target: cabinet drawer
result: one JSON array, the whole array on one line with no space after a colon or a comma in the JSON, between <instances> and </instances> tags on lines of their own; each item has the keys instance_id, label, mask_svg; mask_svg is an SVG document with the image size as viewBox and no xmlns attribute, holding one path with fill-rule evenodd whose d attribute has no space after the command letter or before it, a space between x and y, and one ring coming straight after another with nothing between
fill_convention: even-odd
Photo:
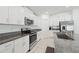
<instances>
[{"instance_id":1,"label":"cabinet drawer","mask_svg":"<svg viewBox=\"0 0 79 59\"><path fill-rule=\"evenodd\" d=\"M0 53L6 53L13 52L14 42L12 40L11 42L5 43L1 45L0 46Z\"/></svg>"}]
</instances>

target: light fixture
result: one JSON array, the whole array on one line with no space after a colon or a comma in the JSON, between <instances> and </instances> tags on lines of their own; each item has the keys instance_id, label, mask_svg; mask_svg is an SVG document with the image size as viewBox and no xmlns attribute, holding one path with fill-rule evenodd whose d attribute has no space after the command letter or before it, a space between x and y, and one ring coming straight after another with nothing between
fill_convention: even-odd
<instances>
[{"instance_id":1,"label":"light fixture","mask_svg":"<svg viewBox=\"0 0 79 59\"><path fill-rule=\"evenodd\" d=\"M50 17L48 15L44 14L42 16L43 19L48 19Z\"/></svg>"},{"instance_id":2,"label":"light fixture","mask_svg":"<svg viewBox=\"0 0 79 59\"><path fill-rule=\"evenodd\" d=\"M44 19L48 19L49 17L49 11L48 13L47 11L40 16Z\"/></svg>"}]
</instances>

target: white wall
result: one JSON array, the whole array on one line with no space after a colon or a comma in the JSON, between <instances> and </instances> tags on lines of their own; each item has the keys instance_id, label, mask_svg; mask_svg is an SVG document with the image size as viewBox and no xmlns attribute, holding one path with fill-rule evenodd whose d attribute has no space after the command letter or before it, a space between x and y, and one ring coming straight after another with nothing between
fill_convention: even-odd
<instances>
[{"instance_id":1,"label":"white wall","mask_svg":"<svg viewBox=\"0 0 79 59\"><path fill-rule=\"evenodd\" d=\"M75 34L79 34L79 8L77 9L73 9L73 14L74 26L74 32Z\"/></svg>"},{"instance_id":2,"label":"white wall","mask_svg":"<svg viewBox=\"0 0 79 59\"><path fill-rule=\"evenodd\" d=\"M36 24L42 28L43 29L48 30L49 26L54 26L59 25L59 21L68 21L72 20L72 11L68 11L68 12L59 13L48 17L48 19L44 19L40 16L37 17L37 20L35 20L35 24Z\"/></svg>"},{"instance_id":3,"label":"white wall","mask_svg":"<svg viewBox=\"0 0 79 59\"><path fill-rule=\"evenodd\" d=\"M40 28L45 31L45 30L49 30L49 21L50 20L48 16L46 17L46 15L44 16L43 15L40 15L36 17L36 20L35 20L35 25L39 26L39 28ZM45 19L44 17L46 17ZM48 18L47 17L48 17Z\"/></svg>"},{"instance_id":4,"label":"white wall","mask_svg":"<svg viewBox=\"0 0 79 59\"><path fill-rule=\"evenodd\" d=\"M74 32L75 34L79 34L79 8L75 8L77 9L74 9L71 11L59 13L54 15L50 16L48 20L42 19L42 18L38 16L36 22L36 24L42 28L44 28L44 26L46 30L46 26L51 26L49 25L54 26L59 25L59 21L74 21ZM45 23L46 22L48 23ZM48 28L47 27L47 29L48 29Z\"/></svg>"},{"instance_id":5,"label":"white wall","mask_svg":"<svg viewBox=\"0 0 79 59\"><path fill-rule=\"evenodd\" d=\"M59 13L50 17L50 25L53 26L59 25L59 21L68 21L72 20L72 12L70 11L67 12Z\"/></svg>"}]
</instances>

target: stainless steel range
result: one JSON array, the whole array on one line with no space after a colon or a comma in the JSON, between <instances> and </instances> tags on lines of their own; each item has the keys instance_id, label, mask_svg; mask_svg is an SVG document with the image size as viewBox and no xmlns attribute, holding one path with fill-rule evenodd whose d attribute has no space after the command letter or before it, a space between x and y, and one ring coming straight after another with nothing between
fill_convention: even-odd
<instances>
[{"instance_id":1,"label":"stainless steel range","mask_svg":"<svg viewBox=\"0 0 79 59\"><path fill-rule=\"evenodd\" d=\"M34 32L30 34L29 37L29 47L31 50L37 41L37 34L38 33Z\"/></svg>"},{"instance_id":2,"label":"stainless steel range","mask_svg":"<svg viewBox=\"0 0 79 59\"><path fill-rule=\"evenodd\" d=\"M31 50L35 44L37 40L37 33L35 29L31 29L23 28L21 30L22 34L29 34L29 49Z\"/></svg>"}]
</instances>

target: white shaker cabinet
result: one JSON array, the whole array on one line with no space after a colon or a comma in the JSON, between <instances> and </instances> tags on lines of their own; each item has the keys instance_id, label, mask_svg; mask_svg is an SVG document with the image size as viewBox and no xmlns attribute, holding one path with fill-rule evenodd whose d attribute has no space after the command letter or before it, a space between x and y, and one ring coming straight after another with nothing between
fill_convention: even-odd
<instances>
[{"instance_id":1,"label":"white shaker cabinet","mask_svg":"<svg viewBox=\"0 0 79 59\"><path fill-rule=\"evenodd\" d=\"M29 48L29 35L25 36L21 38L8 42L0 45L0 53L24 53L28 52Z\"/></svg>"},{"instance_id":2,"label":"white shaker cabinet","mask_svg":"<svg viewBox=\"0 0 79 59\"><path fill-rule=\"evenodd\" d=\"M41 34L43 34L39 31L38 33L37 31L37 40L39 41L41 38Z\"/></svg>"},{"instance_id":3,"label":"white shaker cabinet","mask_svg":"<svg viewBox=\"0 0 79 59\"><path fill-rule=\"evenodd\" d=\"M17 7L16 6L13 6L9 7L9 24L17 24L17 16L20 16L18 15L17 14Z\"/></svg>"},{"instance_id":4,"label":"white shaker cabinet","mask_svg":"<svg viewBox=\"0 0 79 59\"><path fill-rule=\"evenodd\" d=\"M27 18L34 19L35 16L32 11L30 11L27 7L17 6L0 6L0 23L9 24L13 24L24 25L24 19L25 15Z\"/></svg>"},{"instance_id":5,"label":"white shaker cabinet","mask_svg":"<svg viewBox=\"0 0 79 59\"><path fill-rule=\"evenodd\" d=\"M22 7L17 7L17 16L18 14L17 19L17 24L24 25L24 21L25 13L25 9Z\"/></svg>"},{"instance_id":6,"label":"white shaker cabinet","mask_svg":"<svg viewBox=\"0 0 79 59\"><path fill-rule=\"evenodd\" d=\"M1 6L0 7L0 23L5 23L3 24L8 23L8 6L3 6L5 7Z\"/></svg>"},{"instance_id":7,"label":"white shaker cabinet","mask_svg":"<svg viewBox=\"0 0 79 59\"><path fill-rule=\"evenodd\" d=\"M23 38L18 38L20 39L16 39L15 42L15 47L14 52L17 53L23 53L24 52L23 47Z\"/></svg>"},{"instance_id":8,"label":"white shaker cabinet","mask_svg":"<svg viewBox=\"0 0 79 59\"><path fill-rule=\"evenodd\" d=\"M24 25L24 16L25 18L24 12L24 8L23 7L15 6L11 6L13 7L9 7L9 24L15 24Z\"/></svg>"},{"instance_id":9,"label":"white shaker cabinet","mask_svg":"<svg viewBox=\"0 0 79 59\"><path fill-rule=\"evenodd\" d=\"M29 35L28 35L24 37L23 38L23 42L24 52L27 52L29 49Z\"/></svg>"},{"instance_id":10,"label":"white shaker cabinet","mask_svg":"<svg viewBox=\"0 0 79 59\"><path fill-rule=\"evenodd\" d=\"M24 53L28 51L29 49L29 36L27 36L29 35L25 36L21 38L15 40L15 47L14 52L17 53Z\"/></svg>"},{"instance_id":11,"label":"white shaker cabinet","mask_svg":"<svg viewBox=\"0 0 79 59\"><path fill-rule=\"evenodd\" d=\"M0 45L0 53L13 53L14 51L14 41L11 41Z\"/></svg>"}]
</instances>

